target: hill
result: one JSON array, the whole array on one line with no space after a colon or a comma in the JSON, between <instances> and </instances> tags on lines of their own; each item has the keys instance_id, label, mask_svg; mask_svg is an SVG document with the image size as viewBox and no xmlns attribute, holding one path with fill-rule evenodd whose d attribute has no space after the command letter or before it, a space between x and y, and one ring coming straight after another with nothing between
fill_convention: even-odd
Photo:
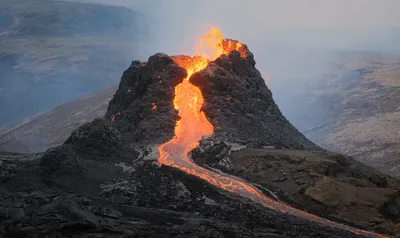
<instances>
[{"instance_id":1,"label":"hill","mask_svg":"<svg viewBox=\"0 0 400 238\"><path fill-rule=\"evenodd\" d=\"M324 148L353 156L359 160L394 176L400 176L400 149L398 127L399 123L400 81L400 57L396 55L368 54L348 55L343 61L343 65L346 69L355 73L353 79L338 77L328 84L319 85L319 89L315 90L314 98L326 107L323 111L325 118L303 131L312 141L317 141Z\"/></svg>"},{"instance_id":2,"label":"hill","mask_svg":"<svg viewBox=\"0 0 400 238\"><path fill-rule=\"evenodd\" d=\"M132 35L132 39L138 39L146 29L143 27L133 25L132 23L140 21L143 15L130 9L122 7L70 2L45 0L36 0L28 1L22 0L16 1L6 0L1 3L0 13L2 21L1 29L4 35L11 36L26 36L30 35L41 36L56 36L87 35L102 35L113 31L126 30L130 28L138 33L136 36Z\"/></svg>"},{"instance_id":3,"label":"hill","mask_svg":"<svg viewBox=\"0 0 400 238\"><path fill-rule=\"evenodd\" d=\"M9 127L0 127L0 150L31 153L42 152L52 147L62 144L66 139L70 135L71 131L85 123L99 117L103 117L107 108L108 104L116 90L116 86L111 86L106 89L86 96L81 97L68 103L62 104L50 110L25 119L24 120Z\"/></svg>"},{"instance_id":4,"label":"hill","mask_svg":"<svg viewBox=\"0 0 400 238\"><path fill-rule=\"evenodd\" d=\"M0 5L0 72L0 125L17 122L23 118L49 109L61 103L66 102L89 93L100 90L118 82L118 75L129 62L132 54L140 57L140 48L147 36L146 19L144 15L123 7L44 0L18 0L4 0Z\"/></svg>"}]
</instances>

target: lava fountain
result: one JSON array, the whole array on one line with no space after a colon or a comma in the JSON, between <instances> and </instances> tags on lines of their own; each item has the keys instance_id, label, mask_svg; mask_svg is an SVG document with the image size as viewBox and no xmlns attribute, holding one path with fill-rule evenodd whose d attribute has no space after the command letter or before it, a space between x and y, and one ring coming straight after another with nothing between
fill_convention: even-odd
<instances>
[{"instance_id":1,"label":"lava fountain","mask_svg":"<svg viewBox=\"0 0 400 238\"><path fill-rule=\"evenodd\" d=\"M387 237L382 235L354 228L325 219L289 206L271 199L267 197L254 187L240 180L221 174L209 170L196 164L189 158L188 153L196 147L203 136L209 136L213 134L214 128L201 110L204 101L201 90L189 82L191 75L205 68L209 62L215 59L221 55L230 53L226 49L235 49L239 51L243 57L246 53L242 51L242 44L227 40L223 40L221 33L217 28L212 28L208 33L199 38L199 42L196 48L195 57L183 56L177 56L172 59L180 66L186 69L188 75L186 79L175 88L175 97L173 102L175 109L177 109L181 118L177 123L175 129L175 137L169 141L159 146L158 149L160 156L158 160L160 164L173 167L200 178L217 187L257 202L270 209L296 216L307 220L317 222L329 226L350 231L356 234L363 235L369 237Z\"/></svg>"}]
</instances>

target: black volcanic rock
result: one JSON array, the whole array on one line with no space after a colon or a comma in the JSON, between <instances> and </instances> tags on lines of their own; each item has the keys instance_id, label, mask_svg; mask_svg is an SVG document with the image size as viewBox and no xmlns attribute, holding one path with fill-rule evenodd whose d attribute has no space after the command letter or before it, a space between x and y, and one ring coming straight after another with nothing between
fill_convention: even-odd
<instances>
[{"instance_id":1,"label":"black volcanic rock","mask_svg":"<svg viewBox=\"0 0 400 238\"><path fill-rule=\"evenodd\" d=\"M326 227L264 208L252 202L219 190L200 179L168 167L159 167L150 162L132 163L136 158L128 158L115 175L100 184L88 184L98 189L95 191L89 187L84 191L78 188L82 182L88 183L84 180L80 180L66 190L62 187L49 185L55 178L50 181L38 178L36 174L38 160L33 157L28 159L23 155L14 155L13 159L7 159L0 155L0 170L10 170L9 182L0 184L0 237L7 237L195 237L341 237L358 237L348 232ZM85 165L89 169L93 169L93 165ZM101 172L98 177L107 177Z\"/></svg>"},{"instance_id":2,"label":"black volcanic rock","mask_svg":"<svg viewBox=\"0 0 400 238\"><path fill-rule=\"evenodd\" d=\"M116 169L115 164L127 157L132 156L130 152L126 150L123 139L119 131L112 127L110 123L104 119L99 118L83 125L72 132L70 137L61 145L48 150L40 157L38 172L42 179L51 184L67 189L86 191L97 191L97 186L108 179L112 179L116 174Z\"/></svg>"},{"instance_id":3,"label":"black volcanic rock","mask_svg":"<svg viewBox=\"0 0 400 238\"><path fill-rule=\"evenodd\" d=\"M72 132L70 137L66 140L65 144L74 146L75 151L84 153L89 154L96 155L109 156L117 153L121 149L122 145L122 137L118 130L111 126L110 122L103 119L98 118L89 123L83 125L77 129Z\"/></svg>"},{"instance_id":4,"label":"black volcanic rock","mask_svg":"<svg viewBox=\"0 0 400 238\"><path fill-rule=\"evenodd\" d=\"M75 176L80 174L81 170L74 152L68 145L62 145L57 147L49 149L42 157L40 161L40 165L41 173L44 174L57 177L64 175Z\"/></svg>"},{"instance_id":5,"label":"black volcanic rock","mask_svg":"<svg viewBox=\"0 0 400 238\"><path fill-rule=\"evenodd\" d=\"M97 119L75 130L63 145L49 150L43 155L0 155L0 176L0 199L0 237L359 237L352 233L302 219L263 206L248 199L213 186L198 177L189 175L177 169L159 165L154 159L154 150L158 144L172 138L178 114L173 105L174 88L188 74L165 54L157 54L149 58L146 64L136 61L125 71L118 89L110 103L104 119ZM202 89L207 101L205 109L212 122L227 122L217 132L218 141L213 137L203 140L192 155L203 160L195 159L209 166L222 165L229 162L234 146L226 141L242 142L251 146L270 145L294 147L314 148L285 120L273 102L270 91L261 83L258 71L254 69L255 62L249 53L244 60L233 53L229 56L222 56L197 75L197 80L207 72L215 72L215 82L209 82L212 75L203 82L194 80ZM268 124L255 124L262 127L258 133L253 126L243 127L252 122L239 113L240 117L227 114L210 116L211 109L220 108L248 110L254 102L252 97L263 99L263 103L254 105L254 110L258 110L275 128L267 130ZM225 104L221 98L227 91L226 87L231 90L232 97L238 97L243 103ZM269 191L265 195L279 200L286 197ZM394 215L396 206L388 206L386 213ZM295 137L288 139L277 135L282 128L282 134ZM247 83L242 90L239 78L244 78ZM267 191L269 186L264 184L260 191ZM237 171L235 166L226 172ZM252 161L242 158L243 162ZM226 128L233 125L238 128Z\"/></svg>"},{"instance_id":6,"label":"black volcanic rock","mask_svg":"<svg viewBox=\"0 0 400 238\"><path fill-rule=\"evenodd\" d=\"M179 118L178 113L173 107L174 89L187 75L186 70L180 67L168 56L164 54L159 53L150 57L147 63L143 63L139 61L134 61L128 69L123 74L118 90L110 102L105 118L113 122L116 128L124 134L131 140L135 142L142 141L150 141L155 144L154 138L161 141L169 140L174 134L174 129L176 122Z\"/></svg>"},{"instance_id":7,"label":"black volcanic rock","mask_svg":"<svg viewBox=\"0 0 400 238\"><path fill-rule=\"evenodd\" d=\"M222 55L214 61L209 63L205 69L191 76L190 81L195 85L201 88L205 101L203 109L212 124L214 125L216 134L225 135L230 141L245 144L251 147L272 146L279 148L290 148L320 150L320 148L307 139L283 116L278 107L273 100L271 92L266 85L260 73L255 67L255 62L253 57L242 58L239 52L235 50L228 55Z\"/></svg>"}]
</instances>

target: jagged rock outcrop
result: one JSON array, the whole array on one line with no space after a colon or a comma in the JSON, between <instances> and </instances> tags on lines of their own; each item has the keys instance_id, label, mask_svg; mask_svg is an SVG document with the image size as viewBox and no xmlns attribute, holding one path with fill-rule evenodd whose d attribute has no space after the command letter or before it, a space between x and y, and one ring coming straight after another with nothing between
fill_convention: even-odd
<instances>
[{"instance_id":1,"label":"jagged rock outcrop","mask_svg":"<svg viewBox=\"0 0 400 238\"><path fill-rule=\"evenodd\" d=\"M75 176L80 175L81 169L79 165L74 151L67 145L62 145L57 147L49 149L42 157L40 161L40 173L43 175L51 176L51 178L58 178L63 175L70 176Z\"/></svg>"},{"instance_id":2,"label":"jagged rock outcrop","mask_svg":"<svg viewBox=\"0 0 400 238\"><path fill-rule=\"evenodd\" d=\"M179 84L187 75L186 71L180 67L168 56L162 53L158 53L150 57L147 63L136 61L132 62L131 66L124 72L118 89L110 103L105 118L111 121L116 128L124 134L126 139L136 142L140 141L143 143L147 142L153 144L168 140L173 137L175 124L179 118L178 113L174 108L173 102L175 86Z\"/></svg>"},{"instance_id":3,"label":"jagged rock outcrop","mask_svg":"<svg viewBox=\"0 0 400 238\"><path fill-rule=\"evenodd\" d=\"M66 140L64 144L74 146L74 151L89 155L96 156L100 155L102 157L115 155L117 153L121 150L123 142L120 132L111 126L110 122L103 119L98 118L89 123L83 125L77 129L72 132L70 137Z\"/></svg>"},{"instance_id":4,"label":"jagged rock outcrop","mask_svg":"<svg viewBox=\"0 0 400 238\"><path fill-rule=\"evenodd\" d=\"M98 185L107 180L112 178L116 175L115 170L115 164L127 157L131 156L136 152L130 152L126 150L121 134L109 122L104 119L99 118L83 125L72 132L70 137L61 145L47 150L41 157L39 164L38 173L41 178L51 184L68 189L92 190L96 191Z\"/></svg>"},{"instance_id":5,"label":"jagged rock outcrop","mask_svg":"<svg viewBox=\"0 0 400 238\"><path fill-rule=\"evenodd\" d=\"M110 160L118 155L123 148L123 143L121 134L115 128L111 127L110 123L103 119L99 118L83 125L72 132L70 137L61 145L47 150L42 157L40 165L43 169L43 172L51 174L57 171L66 169L67 168L74 168L78 167L77 157L82 158L96 160Z\"/></svg>"}]
</instances>

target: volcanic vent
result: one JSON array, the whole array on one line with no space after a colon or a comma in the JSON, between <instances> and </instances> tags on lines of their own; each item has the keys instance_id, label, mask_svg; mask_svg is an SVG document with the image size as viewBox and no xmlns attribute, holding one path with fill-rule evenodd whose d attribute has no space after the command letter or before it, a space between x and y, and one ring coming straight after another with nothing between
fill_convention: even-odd
<instances>
[{"instance_id":1,"label":"volcanic vent","mask_svg":"<svg viewBox=\"0 0 400 238\"><path fill-rule=\"evenodd\" d=\"M202 179L217 187L257 202L268 208L308 220L360 234L375 236L379 235L356 229L327 220L299 210L269 198L253 186L241 180L206 169L194 163L189 157L190 152L197 147L202 139L209 136L228 144L238 144L245 147L260 147L322 150L308 140L286 120L272 98L272 94L255 66L254 56L248 49L246 45L234 40L223 39L218 29L214 28L201 38L194 57L183 55L169 57L160 53L151 56L147 62L134 61L123 76L118 90L109 105L106 117L123 135L126 141L131 142L134 148L145 147L158 149L158 164L173 167ZM147 157L154 156L154 152Z\"/></svg>"},{"instance_id":2,"label":"volcanic vent","mask_svg":"<svg viewBox=\"0 0 400 238\"><path fill-rule=\"evenodd\" d=\"M192 114L187 116L192 131L205 129L203 135L209 135L213 133L217 136L221 136L233 143L238 143L251 147L273 146L277 148L287 148L320 150L320 148L308 140L286 120L273 100L272 95L261 75L255 67L254 57L246 45L234 40L223 39L218 29L213 28L210 32L202 37L196 48L196 57L182 55L170 57L160 53L151 56L147 62L134 61L130 67L124 72L119 88L110 103L106 116L119 130L127 134L127 139L137 142L149 142L153 144L158 144L176 135L175 126L184 128L183 124L186 119L182 116L192 110Z\"/></svg>"}]
</instances>

